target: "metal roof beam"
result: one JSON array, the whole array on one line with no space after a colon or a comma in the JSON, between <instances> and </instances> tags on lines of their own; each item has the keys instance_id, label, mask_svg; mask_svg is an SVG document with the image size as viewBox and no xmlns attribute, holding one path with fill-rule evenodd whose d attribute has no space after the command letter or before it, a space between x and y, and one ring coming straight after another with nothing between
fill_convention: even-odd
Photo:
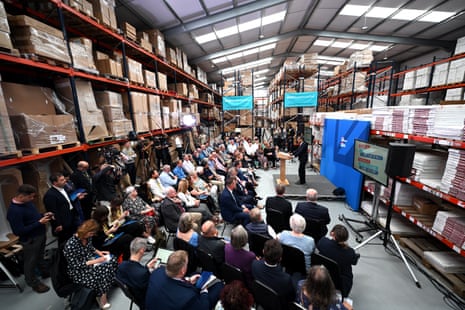
<instances>
[{"instance_id":1,"label":"metal roof beam","mask_svg":"<svg viewBox=\"0 0 465 310\"><path fill-rule=\"evenodd\" d=\"M188 32L214 24L235 18L244 15L267 8L273 6L274 6L288 2L283 0L261 0L259 1L254 1L249 4L243 5L217 14L209 15L203 18L174 27L166 29L162 29L165 36L166 37L172 36L181 33Z\"/></svg>"}]
</instances>

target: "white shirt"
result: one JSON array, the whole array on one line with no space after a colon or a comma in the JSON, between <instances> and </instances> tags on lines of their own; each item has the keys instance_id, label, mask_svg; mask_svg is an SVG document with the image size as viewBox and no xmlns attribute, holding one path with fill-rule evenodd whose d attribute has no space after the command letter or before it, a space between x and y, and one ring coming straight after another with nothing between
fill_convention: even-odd
<instances>
[{"instance_id":1,"label":"white shirt","mask_svg":"<svg viewBox=\"0 0 465 310\"><path fill-rule=\"evenodd\" d=\"M195 167L191 161L189 160L184 160L182 166L182 168L187 172L185 173L189 174L195 171Z\"/></svg>"},{"instance_id":2,"label":"white shirt","mask_svg":"<svg viewBox=\"0 0 465 310\"><path fill-rule=\"evenodd\" d=\"M147 182L153 195L157 197L162 199L165 198L165 193L164 195L165 189L158 178L156 179L150 178Z\"/></svg>"},{"instance_id":3,"label":"white shirt","mask_svg":"<svg viewBox=\"0 0 465 310\"><path fill-rule=\"evenodd\" d=\"M69 204L69 207L71 211L73 208L73 206L69 198L69 197L64 188L60 188L56 186L52 186L56 189L65 197Z\"/></svg>"}]
</instances>

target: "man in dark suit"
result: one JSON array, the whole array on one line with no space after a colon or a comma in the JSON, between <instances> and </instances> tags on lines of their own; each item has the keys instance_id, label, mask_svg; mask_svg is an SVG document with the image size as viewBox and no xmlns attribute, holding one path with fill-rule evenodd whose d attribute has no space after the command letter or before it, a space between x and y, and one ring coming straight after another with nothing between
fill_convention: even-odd
<instances>
[{"instance_id":1,"label":"man in dark suit","mask_svg":"<svg viewBox=\"0 0 465 310\"><path fill-rule=\"evenodd\" d=\"M203 224L201 228L202 234L199 239L199 243L198 248L209 254L211 254L213 258L219 267L223 262L224 264L225 256L224 249L225 243L223 239L218 237L218 231L213 221L209 220Z\"/></svg>"},{"instance_id":2,"label":"man in dark suit","mask_svg":"<svg viewBox=\"0 0 465 310\"><path fill-rule=\"evenodd\" d=\"M256 260L252 262L252 274L254 278L271 288L281 297L283 304L286 304L295 298L295 289L290 275L283 271L281 266L279 264L281 260L283 250L279 241L275 239L266 240L263 251L264 260Z\"/></svg>"},{"instance_id":3,"label":"man in dark suit","mask_svg":"<svg viewBox=\"0 0 465 310\"><path fill-rule=\"evenodd\" d=\"M279 184L275 186L276 196L272 197L268 197L265 204L265 208L267 215L270 209L275 210L281 212L283 221L281 221L287 225L284 228L284 230L291 230L289 224L289 220L292 213L292 204L288 200L284 198L285 186ZM273 227L277 233L278 233L282 230ZM272 226L274 225L267 220L267 222Z\"/></svg>"},{"instance_id":4,"label":"man in dark suit","mask_svg":"<svg viewBox=\"0 0 465 310\"><path fill-rule=\"evenodd\" d=\"M315 226L315 224L319 224L320 228L318 231L314 231L312 236L317 244L319 239L327 234L328 230L327 226L330 222L330 218L329 213L327 208L318 204L317 203L318 193L315 189L309 188L306 193L307 202L299 202L296 207L295 212L301 215L305 218L306 222L306 231L303 233L308 234L308 230Z\"/></svg>"},{"instance_id":5,"label":"man in dark suit","mask_svg":"<svg viewBox=\"0 0 465 310\"><path fill-rule=\"evenodd\" d=\"M177 230L179 219L182 213L187 212L185 207L183 203L177 196L176 190L173 187L169 186L166 189L166 196L163 200L160 207L164 222L165 226L168 230L173 232ZM198 212L190 212L191 215L194 222L200 225L202 218L202 214Z\"/></svg>"},{"instance_id":6,"label":"man in dark suit","mask_svg":"<svg viewBox=\"0 0 465 310\"><path fill-rule=\"evenodd\" d=\"M145 238L137 237L132 240L130 246L131 255L129 260L122 262L118 267L116 275L117 278L129 287L134 295L137 305L141 306L145 306L146 293L151 273L154 269L157 258L151 259L144 267L140 262L144 255L147 247L147 241Z\"/></svg>"},{"instance_id":7,"label":"man in dark suit","mask_svg":"<svg viewBox=\"0 0 465 310\"><path fill-rule=\"evenodd\" d=\"M239 198L235 196L234 192L233 192L236 187L236 183L237 181L235 176L227 178L225 182L225 188L221 194L219 201L222 216L225 221L232 223L239 221L244 226L250 222L249 210L246 206L239 203Z\"/></svg>"},{"instance_id":8,"label":"man in dark suit","mask_svg":"<svg viewBox=\"0 0 465 310\"><path fill-rule=\"evenodd\" d=\"M305 167L308 161L308 145L304 140L302 136L297 137L297 139L299 145L297 149L293 152L294 157L297 157L299 160L299 166L298 170L299 176L299 180L296 184L304 184L306 183L305 176Z\"/></svg>"},{"instance_id":9,"label":"man in dark suit","mask_svg":"<svg viewBox=\"0 0 465 310\"><path fill-rule=\"evenodd\" d=\"M220 292L224 284L218 283L207 289L200 290L194 286L200 275L196 275L189 278L184 278L187 269L188 261L188 254L184 251L176 251L169 256L166 267L161 267L154 271L150 277L149 283L146 296L146 310L176 310L181 309L190 310L209 310L214 308L219 298Z\"/></svg>"},{"instance_id":10,"label":"man in dark suit","mask_svg":"<svg viewBox=\"0 0 465 310\"><path fill-rule=\"evenodd\" d=\"M92 178L89 176L88 171L89 167L89 163L85 161L79 161L76 170L71 174L70 179L74 183L75 189L84 189L87 194L84 198L80 200L80 204L84 215L84 219L90 219L92 211L94 204L95 195L92 183Z\"/></svg>"},{"instance_id":11,"label":"man in dark suit","mask_svg":"<svg viewBox=\"0 0 465 310\"><path fill-rule=\"evenodd\" d=\"M60 172L51 175L49 179L52 185L42 198L46 209L54 214L54 218L51 222L52 226L52 233L58 237L58 244L61 245L65 243L76 231L79 220L76 210L73 206L69 197L64 188L66 180L62 173ZM83 195L83 193L77 195Z\"/></svg>"}]
</instances>

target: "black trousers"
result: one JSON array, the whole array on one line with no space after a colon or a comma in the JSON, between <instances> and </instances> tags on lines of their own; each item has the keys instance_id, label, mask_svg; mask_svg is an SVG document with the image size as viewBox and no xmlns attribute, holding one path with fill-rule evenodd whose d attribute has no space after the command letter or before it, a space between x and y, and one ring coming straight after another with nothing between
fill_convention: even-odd
<instances>
[{"instance_id":1,"label":"black trousers","mask_svg":"<svg viewBox=\"0 0 465 310\"><path fill-rule=\"evenodd\" d=\"M306 181L305 170L307 162L307 160L300 160L298 169L299 179L300 183L305 183Z\"/></svg>"}]
</instances>

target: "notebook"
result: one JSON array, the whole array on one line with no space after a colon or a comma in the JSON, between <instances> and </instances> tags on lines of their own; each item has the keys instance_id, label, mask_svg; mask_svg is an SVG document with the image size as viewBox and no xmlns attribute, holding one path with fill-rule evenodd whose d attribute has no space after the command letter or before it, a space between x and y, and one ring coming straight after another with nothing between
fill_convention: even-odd
<instances>
[{"instance_id":1,"label":"notebook","mask_svg":"<svg viewBox=\"0 0 465 310\"><path fill-rule=\"evenodd\" d=\"M160 263L166 265L168 260L168 257L175 251L173 251L166 249L162 248L158 248L158 249L154 257L160 259Z\"/></svg>"}]
</instances>

